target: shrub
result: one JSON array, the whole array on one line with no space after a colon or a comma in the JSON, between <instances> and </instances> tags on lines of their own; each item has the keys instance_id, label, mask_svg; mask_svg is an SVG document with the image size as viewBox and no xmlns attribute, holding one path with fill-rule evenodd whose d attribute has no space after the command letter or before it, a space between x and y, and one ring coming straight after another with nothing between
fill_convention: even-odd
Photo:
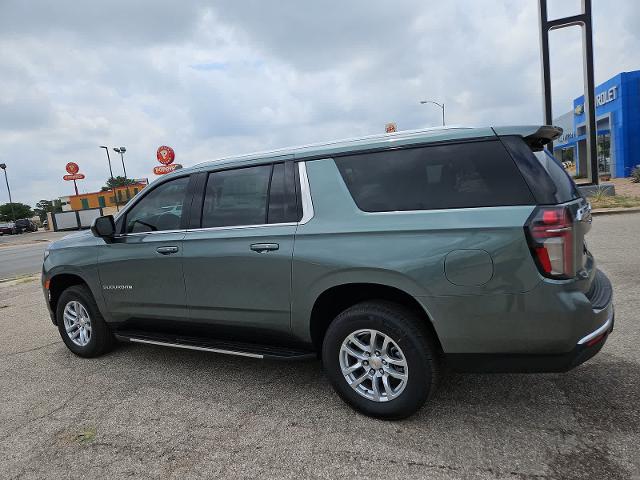
<instances>
[{"instance_id":1,"label":"shrub","mask_svg":"<svg viewBox=\"0 0 640 480\"><path fill-rule=\"evenodd\" d=\"M634 183L640 183L640 165L638 165L632 170L631 175L631 181Z\"/></svg>"},{"instance_id":2,"label":"shrub","mask_svg":"<svg viewBox=\"0 0 640 480\"><path fill-rule=\"evenodd\" d=\"M594 192L590 195L592 203L593 202L600 202L604 200L607 196L606 192L607 188L600 186L598 186Z\"/></svg>"}]
</instances>

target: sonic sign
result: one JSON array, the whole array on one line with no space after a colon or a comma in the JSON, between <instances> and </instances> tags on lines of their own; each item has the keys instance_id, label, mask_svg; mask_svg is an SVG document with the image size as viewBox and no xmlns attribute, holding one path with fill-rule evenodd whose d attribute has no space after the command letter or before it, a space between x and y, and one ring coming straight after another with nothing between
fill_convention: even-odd
<instances>
[{"instance_id":1,"label":"sonic sign","mask_svg":"<svg viewBox=\"0 0 640 480\"><path fill-rule=\"evenodd\" d=\"M156 156L158 161L163 165L154 167L153 172L157 175L161 175L165 174L170 173L178 169L182 168L182 165L174 163L175 157L175 153L173 149L169 146L162 146L158 147Z\"/></svg>"}]
</instances>

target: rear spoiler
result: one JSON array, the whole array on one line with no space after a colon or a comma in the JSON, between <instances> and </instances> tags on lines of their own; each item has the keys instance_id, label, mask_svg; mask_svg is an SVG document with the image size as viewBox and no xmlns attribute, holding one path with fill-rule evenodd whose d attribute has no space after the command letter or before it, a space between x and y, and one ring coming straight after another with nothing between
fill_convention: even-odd
<instances>
[{"instance_id":1,"label":"rear spoiler","mask_svg":"<svg viewBox=\"0 0 640 480\"><path fill-rule=\"evenodd\" d=\"M524 126L502 127L493 127L495 134L499 136L514 135L521 136L533 151L541 151L545 145L560 137L564 131L561 127L548 125L543 125L541 126Z\"/></svg>"}]
</instances>

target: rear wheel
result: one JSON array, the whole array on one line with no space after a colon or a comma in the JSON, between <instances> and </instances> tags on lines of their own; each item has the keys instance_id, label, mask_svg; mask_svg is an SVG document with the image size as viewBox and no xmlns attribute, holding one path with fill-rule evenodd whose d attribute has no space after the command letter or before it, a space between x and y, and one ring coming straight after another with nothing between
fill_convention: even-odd
<instances>
[{"instance_id":1,"label":"rear wheel","mask_svg":"<svg viewBox=\"0 0 640 480\"><path fill-rule=\"evenodd\" d=\"M435 389L439 371L435 348L421 317L401 305L384 301L371 301L354 305L337 316L329 326L323 342L323 365L330 380L339 395L349 404L366 415L387 419L399 419L407 417L416 412L424 403Z\"/></svg>"},{"instance_id":2,"label":"rear wheel","mask_svg":"<svg viewBox=\"0 0 640 480\"><path fill-rule=\"evenodd\" d=\"M57 303L56 312L57 325L62 339L67 347L75 354L84 357L96 357L110 350L114 343L114 338L99 310L91 293L86 286L75 285L63 291Z\"/></svg>"}]
</instances>

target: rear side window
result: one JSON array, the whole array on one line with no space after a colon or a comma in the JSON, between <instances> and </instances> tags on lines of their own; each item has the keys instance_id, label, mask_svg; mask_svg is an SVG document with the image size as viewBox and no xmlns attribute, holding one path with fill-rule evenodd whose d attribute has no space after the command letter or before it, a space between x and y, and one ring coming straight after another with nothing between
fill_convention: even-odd
<instances>
[{"instance_id":1,"label":"rear side window","mask_svg":"<svg viewBox=\"0 0 640 480\"><path fill-rule=\"evenodd\" d=\"M406 149L339 157L335 161L350 192L359 208L368 212L399 211L500 206L507 205L529 205L535 203L532 195L512 159L499 141L481 141Z\"/></svg>"},{"instance_id":2,"label":"rear side window","mask_svg":"<svg viewBox=\"0 0 640 480\"><path fill-rule=\"evenodd\" d=\"M296 199L293 190L293 185L287 182L285 172L286 166L283 162L272 165L264 165L214 172L209 174L205 192L201 224L202 228L233 226L259 225L297 221Z\"/></svg>"},{"instance_id":3,"label":"rear side window","mask_svg":"<svg viewBox=\"0 0 640 480\"><path fill-rule=\"evenodd\" d=\"M257 225L266 223L267 203L267 196L272 167L267 165L215 172L209 175L205 193L202 221L202 228L228 226Z\"/></svg>"},{"instance_id":4,"label":"rear side window","mask_svg":"<svg viewBox=\"0 0 640 480\"><path fill-rule=\"evenodd\" d=\"M295 168L293 164L278 163L274 164L269 191L269 198L267 223L271 224L298 221L296 203L296 198L294 188L292 188L293 176L287 178L286 171L287 167L291 169Z\"/></svg>"},{"instance_id":5,"label":"rear side window","mask_svg":"<svg viewBox=\"0 0 640 480\"><path fill-rule=\"evenodd\" d=\"M539 204L555 204L568 202L581 197L575 183L557 159L544 150L534 153L522 137L514 136L500 137L504 144L514 159L534 194Z\"/></svg>"},{"instance_id":6,"label":"rear side window","mask_svg":"<svg viewBox=\"0 0 640 480\"><path fill-rule=\"evenodd\" d=\"M577 187L572 179L559 161L546 150L533 153L540 162L547 172L555 187L555 193L558 203L562 203L570 201L580 197Z\"/></svg>"}]
</instances>

